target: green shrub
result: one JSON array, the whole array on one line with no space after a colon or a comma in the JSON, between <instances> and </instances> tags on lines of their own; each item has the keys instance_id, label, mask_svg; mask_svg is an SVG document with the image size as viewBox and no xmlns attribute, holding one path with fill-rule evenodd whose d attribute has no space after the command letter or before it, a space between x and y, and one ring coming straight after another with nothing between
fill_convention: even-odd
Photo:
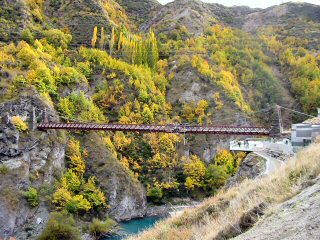
<instances>
[{"instance_id":1,"label":"green shrub","mask_svg":"<svg viewBox=\"0 0 320 240\"><path fill-rule=\"evenodd\" d=\"M88 62L80 62L78 63L77 64L77 70L82 73L82 74L88 78L91 75L92 71L90 67L90 63Z\"/></svg>"},{"instance_id":2,"label":"green shrub","mask_svg":"<svg viewBox=\"0 0 320 240\"><path fill-rule=\"evenodd\" d=\"M82 196L84 195L74 195L71 200L67 202L66 206L66 210L71 213L84 212L88 212L92 207L90 203L87 199Z\"/></svg>"},{"instance_id":3,"label":"green shrub","mask_svg":"<svg viewBox=\"0 0 320 240\"><path fill-rule=\"evenodd\" d=\"M30 206L34 207L38 205L39 203L39 199L37 190L35 188L29 187L29 189L25 192L23 194L24 196L27 200L30 205Z\"/></svg>"},{"instance_id":4,"label":"green shrub","mask_svg":"<svg viewBox=\"0 0 320 240\"><path fill-rule=\"evenodd\" d=\"M9 172L9 168L5 165L4 164L0 164L0 174L7 174Z\"/></svg>"},{"instance_id":5,"label":"green shrub","mask_svg":"<svg viewBox=\"0 0 320 240\"><path fill-rule=\"evenodd\" d=\"M50 214L48 222L40 236L39 235L38 240L80 240L80 234L79 229L76 228L74 219L71 215L64 211L62 212L54 212Z\"/></svg>"},{"instance_id":6,"label":"green shrub","mask_svg":"<svg viewBox=\"0 0 320 240\"><path fill-rule=\"evenodd\" d=\"M25 67L27 67L35 60L39 58L39 54L32 49L26 42L22 41L18 44L18 48L20 48L20 49L17 55L18 59L22 61L22 65Z\"/></svg>"},{"instance_id":7,"label":"green shrub","mask_svg":"<svg viewBox=\"0 0 320 240\"><path fill-rule=\"evenodd\" d=\"M71 67L64 67L60 72L60 77L57 81L61 84L65 84L66 85L83 82L87 82L87 81L84 75L78 72L75 68Z\"/></svg>"},{"instance_id":8,"label":"green shrub","mask_svg":"<svg viewBox=\"0 0 320 240\"><path fill-rule=\"evenodd\" d=\"M55 45L53 46L58 47L67 48L69 43L71 42L72 38L73 37L69 34L67 34L57 29L52 29L45 31L44 34L46 38L49 43Z\"/></svg>"},{"instance_id":9,"label":"green shrub","mask_svg":"<svg viewBox=\"0 0 320 240\"><path fill-rule=\"evenodd\" d=\"M52 75L50 68L49 68L42 62L38 61L34 61L32 65L31 65L33 69L29 70L27 74L27 79L30 83L36 87L39 92L44 93L42 92L47 92L51 94L55 94L56 92L56 86L54 77Z\"/></svg>"},{"instance_id":10,"label":"green shrub","mask_svg":"<svg viewBox=\"0 0 320 240\"><path fill-rule=\"evenodd\" d=\"M161 203L161 200L163 196L163 192L161 187L159 186L152 186L154 187L149 187L147 191L147 196L152 202L157 203Z\"/></svg>"},{"instance_id":11,"label":"green shrub","mask_svg":"<svg viewBox=\"0 0 320 240\"><path fill-rule=\"evenodd\" d=\"M90 224L89 229L90 233L95 239L99 239L100 237L104 236L112 231L112 229L116 226L116 222L113 220L109 218L104 221L101 221L97 219L93 219L93 220Z\"/></svg>"},{"instance_id":12,"label":"green shrub","mask_svg":"<svg viewBox=\"0 0 320 240\"><path fill-rule=\"evenodd\" d=\"M70 118L76 118L76 116L79 120L86 121L90 121L103 122L107 120L104 116L100 109L93 103L92 99L87 99L84 93L82 91L78 93L72 93L68 96L65 98L60 99L58 106L58 108L59 112L66 116Z\"/></svg>"},{"instance_id":13,"label":"green shrub","mask_svg":"<svg viewBox=\"0 0 320 240\"><path fill-rule=\"evenodd\" d=\"M24 29L21 33L21 39L29 43L29 44L33 44L34 40L34 36L32 34L29 29Z\"/></svg>"},{"instance_id":14,"label":"green shrub","mask_svg":"<svg viewBox=\"0 0 320 240\"><path fill-rule=\"evenodd\" d=\"M206 170L205 175L205 183L204 188L209 192L212 194L214 194L217 190L218 189L224 185L229 176L229 174L225 171L227 171L225 167L212 164L210 164Z\"/></svg>"}]
</instances>

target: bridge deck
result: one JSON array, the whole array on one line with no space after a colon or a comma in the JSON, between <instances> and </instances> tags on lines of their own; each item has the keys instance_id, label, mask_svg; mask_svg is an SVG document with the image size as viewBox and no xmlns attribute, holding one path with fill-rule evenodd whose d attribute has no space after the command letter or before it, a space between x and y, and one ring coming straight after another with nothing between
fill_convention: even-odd
<instances>
[{"instance_id":1,"label":"bridge deck","mask_svg":"<svg viewBox=\"0 0 320 240\"><path fill-rule=\"evenodd\" d=\"M270 134L270 130L265 128L259 127L253 127L231 126L211 126L189 125L182 125L184 124L177 125L173 124L161 125L130 124L107 124L85 123L41 123L38 127L39 130L60 129L70 130L89 131L120 131L143 132L153 132L176 133L201 134L217 134L240 135L256 135L265 136Z\"/></svg>"}]
</instances>

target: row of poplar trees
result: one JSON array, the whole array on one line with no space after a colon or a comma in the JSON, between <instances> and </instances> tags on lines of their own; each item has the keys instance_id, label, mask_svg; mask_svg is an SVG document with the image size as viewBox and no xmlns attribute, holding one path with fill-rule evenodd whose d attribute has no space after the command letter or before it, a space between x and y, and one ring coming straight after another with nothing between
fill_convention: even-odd
<instances>
[{"instance_id":1,"label":"row of poplar trees","mask_svg":"<svg viewBox=\"0 0 320 240\"><path fill-rule=\"evenodd\" d=\"M154 70L159 59L159 55L157 41L154 32L150 29L147 35L143 37L143 36L131 34L125 27L121 27L116 29L112 27L111 36L108 38L106 38L105 32L103 27L101 27L99 42L98 39L98 27L96 26L93 31L93 35L91 43L92 48L99 48L105 50L107 44L108 44L110 56L115 56L119 57L132 64L141 65L146 65Z\"/></svg>"}]
</instances>

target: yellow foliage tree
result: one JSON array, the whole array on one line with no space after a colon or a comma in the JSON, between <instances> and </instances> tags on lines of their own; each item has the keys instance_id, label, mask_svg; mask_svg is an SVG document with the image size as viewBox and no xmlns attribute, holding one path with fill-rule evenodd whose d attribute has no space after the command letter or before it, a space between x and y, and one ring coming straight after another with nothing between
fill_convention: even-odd
<instances>
[{"instance_id":1,"label":"yellow foliage tree","mask_svg":"<svg viewBox=\"0 0 320 240\"><path fill-rule=\"evenodd\" d=\"M57 189L53 195L53 199L52 201L56 206L59 209L64 208L67 204L72 198L72 197L71 193L65 188L61 187Z\"/></svg>"},{"instance_id":2,"label":"yellow foliage tree","mask_svg":"<svg viewBox=\"0 0 320 240\"><path fill-rule=\"evenodd\" d=\"M192 191L194 190L195 185L193 179L191 177L187 177L184 186L185 184L186 189Z\"/></svg>"},{"instance_id":3,"label":"yellow foliage tree","mask_svg":"<svg viewBox=\"0 0 320 240\"><path fill-rule=\"evenodd\" d=\"M95 48L97 39L97 35L98 29L96 25L93 30L93 34L92 38L91 43L92 48Z\"/></svg>"},{"instance_id":4,"label":"yellow foliage tree","mask_svg":"<svg viewBox=\"0 0 320 240\"><path fill-rule=\"evenodd\" d=\"M104 27L102 27L101 30L101 34L99 42L99 48L103 50L105 45L105 38Z\"/></svg>"},{"instance_id":5,"label":"yellow foliage tree","mask_svg":"<svg viewBox=\"0 0 320 240\"><path fill-rule=\"evenodd\" d=\"M13 116L11 119L11 121L12 123L19 132L24 132L28 130L28 127L26 123L18 116Z\"/></svg>"},{"instance_id":6,"label":"yellow foliage tree","mask_svg":"<svg viewBox=\"0 0 320 240\"><path fill-rule=\"evenodd\" d=\"M215 164L216 165L220 166L224 166L225 167L228 174L232 174L234 171L234 160L233 155L230 153L231 152L225 149L221 149L223 150L218 151L217 155L216 155L214 160Z\"/></svg>"},{"instance_id":7,"label":"yellow foliage tree","mask_svg":"<svg viewBox=\"0 0 320 240\"><path fill-rule=\"evenodd\" d=\"M85 172L86 168L84 160L83 160L80 148L80 142L74 139L69 140L68 151L69 156L68 157L70 162L69 165L70 169L72 169L76 174L81 175Z\"/></svg>"},{"instance_id":8,"label":"yellow foliage tree","mask_svg":"<svg viewBox=\"0 0 320 240\"><path fill-rule=\"evenodd\" d=\"M188 178L189 176L188 184L186 181L185 185L191 186L191 182L194 187L200 187L203 185L204 175L205 177L206 168L204 164L200 159L199 157L195 155L191 155L189 159L185 157L182 158L183 166L183 171L184 175ZM192 182L190 180L191 178Z\"/></svg>"}]
</instances>

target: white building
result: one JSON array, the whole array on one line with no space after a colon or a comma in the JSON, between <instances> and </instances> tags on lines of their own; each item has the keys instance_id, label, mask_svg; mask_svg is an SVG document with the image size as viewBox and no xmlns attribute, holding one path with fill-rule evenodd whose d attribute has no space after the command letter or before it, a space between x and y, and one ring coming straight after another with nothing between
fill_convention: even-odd
<instances>
[{"instance_id":1,"label":"white building","mask_svg":"<svg viewBox=\"0 0 320 240\"><path fill-rule=\"evenodd\" d=\"M291 140L293 148L294 147L302 147L306 146L312 142L315 138L315 137L320 135L320 107L318 110L318 117L313 118L306 121L302 123L296 124L292 124Z\"/></svg>"}]
</instances>

